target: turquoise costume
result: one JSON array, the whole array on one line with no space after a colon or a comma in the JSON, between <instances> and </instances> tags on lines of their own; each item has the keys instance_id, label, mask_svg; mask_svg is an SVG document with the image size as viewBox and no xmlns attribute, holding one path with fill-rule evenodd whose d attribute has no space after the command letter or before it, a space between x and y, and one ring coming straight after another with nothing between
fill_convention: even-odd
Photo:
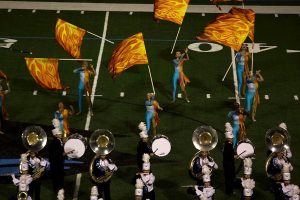
<instances>
[{"instance_id":1,"label":"turquoise costume","mask_svg":"<svg viewBox=\"0 0 300 200\"><path fill-rule=\"evenodd\" d=\"M79 68L78 68L74 70L73 69L73 73L75 73L79 74L80 80L79 78L78 89L78 106L79 112L82 112L83 97L84 93L84 88L85 74L85 70L81 67Z\"/></svg>"},{"instance_id":2,"label":"turquoise costume","mask_svg":"<svg viewBox=\"0 0 300 200\"><path fill-rule=\"evenodd\" d=\"M243 77L245 65L245 59L243 55L239 52L236 55L237 68L237 72L238 86L238 94L241 95L241 91L243 82Z\"/></svg>"},{"instance_id":3,"label":"turquoise costume","mask_svg":"<svg viewBox=\"0 0 300 200\"><path fill-rule=\"evenodd\" d=\"M173 94L172 92L173 101L175 101L176 97L177 84L179 80L180 76L180 60L176 59L173 59L174 68L174 72L172 81L173 87Z\"/></svg>"},{"instance_id":4,"label":"turquoise costume","mask_svg":"<svg viewBox=\"0 0 300 200\"><path fill-rule=\"evenodd\" d=\"M145 104L146 110L146 116L145 114L146 120L146 125L147 131L148 133L151 127L152 120L154 116L154 97L150 97L152 98L150 100L146 100Z\"/></svg>"},{"instance_id":5,"label":"turquoise costume","mask_svg":"<svg viewBox=\"0 0 300 200\"><path fill-rule=\"evenodd\" d=\"M232 119L233 137L234 135L233 140L233 147L235 148L237 144L239 132L240 131L240 127L239 114L235 111L231 111L230 113L229 111L228 117Z\"/></svg>"},{"instance_id":6,"label":"turquoise costume","mask_svg":"<svg viewBox=\"0 0 300 200\"><path fill-rule=\"evenodd\" d=\"M245 102L246 100L245 105L245 110L248 114L252 110L253 102L256 92L256 87L254 82L254 78L250 78L252 79L247 79L246 83L247 83L246 97Z\"/></svg>"}]
</instances>

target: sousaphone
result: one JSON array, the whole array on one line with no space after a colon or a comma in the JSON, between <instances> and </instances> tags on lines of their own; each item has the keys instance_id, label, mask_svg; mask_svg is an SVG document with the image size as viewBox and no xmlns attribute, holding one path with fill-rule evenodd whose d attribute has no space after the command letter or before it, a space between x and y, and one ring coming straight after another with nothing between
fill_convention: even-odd
<instances>
[{"instance_id":1,"label":"sousaphone","mask_svg":"<svg viewBox=\"0 0 300 200\"><path fill-rule=\"evenodd\" d=\"M279 180L281 179L280 175L281 175L280 171L279 173L272 173L272 170L270 165L272 164L272 160L277 154L277 153L285 150L289 148L290 138L288 131L280 127L275 127L268 130L267 131L265 137L266 144L271 153L268 157L266 161L265 167L265 171L268 177L269 177L275 180ZM289 162L285 157L284 159L288 162Z\"/></svg>"},{"instance_id":2,"label":"sousaphone","mask_svg":"<svg viewBox=\"0 0 300 200\"><path fill-rule=\"evenodd\" d=\"M201 151L209 151L215 148L218 142L218 136L216 130L214 129L210 126L200 126L194 130L192 137L192 141L194 145L195 148L199 150L193 157L190 162L189 169L189 171L192 177L196 178L200 178L203 177L198 175L194 172L193 167L194 163L196 158L199 157ZM213 160L209 155L208 158L208 159Z\"/></svg>"},{"instance_id":3,"label":"sousaphone","mask_svg":"<svg viewBox=\"0 0 300 200\"><path fill-rule=\"evenodd\" d=\"M108 181L112 176L114 171L107 170L103 176L97 177L93 174L94 169L94 163L96 159L99 159L101 155L107 155L114 149L115 145L115 139L112 133L108 130L102 129L97 129L99 130L94 131L91 136L89 140L89 143L90 147L96 154L93 158L90 163L89 170L89 174L93 182L98 183L103 183Z\"/></svg>"},{"instance_id":4,"label":"sousaphone","mask_svg":"<svg viewBox=\"0 0 300 200\"><path fill-rule=\"evenodd\" d=\"M42 128L39 126L28 126L23 132L21 138L22 138L22 142L24 146L29 152L27 152L28 154L29 155L31 151L32 152L36 153L41 150L46 146L47 140L47 135L43 128ZM33 180L35 180L39 178L43 175L45 171L45 167L42 166L38 166L40 167L34 169L32 176ZM21 165L20 168L21 170Z\"/></svg>"}]
</instances>

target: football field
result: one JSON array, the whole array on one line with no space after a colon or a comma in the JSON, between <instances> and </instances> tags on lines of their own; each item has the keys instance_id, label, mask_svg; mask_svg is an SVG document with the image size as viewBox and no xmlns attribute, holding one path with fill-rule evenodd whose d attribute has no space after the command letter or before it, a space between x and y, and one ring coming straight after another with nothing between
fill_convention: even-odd
<instances>
[{"instance_id":1,"label":"football field","mask_svg":"<svg viewBox=\"0 0 300 200\"><path fill-rule=\"evenodd\" d=\"M197 151L192 144L192 133L200 125L210 125L217 130L219 138L218 146L210 153L219 166L219 170L215 171L212 177L213 185L216 189L215 199L240 199L239 189L236 196L228 198L224 192L224 181L222 165L222 150L224 138L224 123L228 121L227 113L233 109L234 92L232 69L223 83L221 80L232 60L230 47L196 40L196 36L203 31L206 24L217 15L213 13L187 13L179 35L175 50L182 50L189 46L190 60L184 64L184 71L191 81L187 88L190 104L179 98L175 103L171 103L173 65L171 61L175 56L170 53L179 25L166 21L154 22L152 12L112 12L82 11L30 10L14 10L1 9L0 14L0 43L6 38L18 40L12 47L14 50L0 48L0 69L6 73L10 80L11 90L7 97L7 108L10 121L49 125L57 108L57 102L62 101L68 105L73 105L77 111L77 93L78 75L72 71L81 65L75 61L59 61L59 73L62 84L71 88L65 96L59 91L46 91L36 84L26 66L24 57L71 58L59 45L55 38L55 26L57 17L115 42L114 45L88 34L84 38L81 49L82 58L93 59L92 64L99 69L96 81L91 81L95 90L93 115L87 123L87 107L84 101L84 114L71 116L69 121L71 128L82 130L87 128L91 131L98 129L109 129L116 137L116 146L111 156L119 169L112 178L111 187L112 200L134 199L134 186L131 182L137 170L135 159L136 147L139 138L137 125L144 120L146 93L152 91L147 65L138 65L129 69L113 80L107 70L108 63L113 50L120 41L139 32L143 33L147 53L156 92L156 99L164 109L159 115L161 120L156 131L169 137L172 145L171 154L161 158L155 157L151 159L151 167L156 179L154 184L157 200L177 199L181 200L192 199L181 186L195 184L188 174L190 160ZM292 174L292 182L300 185L300 149L297 145L300 141L297 135L300 129L299 118L300 105L298 99L300 95L300 16L295 14L256 14L255 33L254 71L260 69L265 81L261 83L259 88L261 103L258 107L256 121L246 120L246 129L247 135L255 145L255 160L253 160L253 177L256 182L255 199L273 199L268 180L264 170L266 155L265 134L268 129L282 122L286 122L291 137L292 163L294 167ZM89 199L91 184L88 177L87 167L93 152L88 148L88 154L81 158L85 166L76 172L83 174L77 199ZM11 181L0 183L0 200L6 199L15 194L16 188ZM73 199L76 175L70 175L65 178L66 199ZM51 181L47 178L42 181L42 199L56 199L52 191ZM25 149L15 149L11 157L16 159L19 153L26 151ZM8 157L9 152L0 152L0 157ZM17 142L21 143L20 133L8 133L20 138ZM32 54L22 53L18 50L32 52ZM238 170L238 177L242 176L242 170ZM84 136L89 137L89 133L81 132ZM125 96L120 98L120 92L124 92ZM236 162L237 169L241 161ZM245 101L241 100L243 106Z\"/></svg>"}]
</instances>

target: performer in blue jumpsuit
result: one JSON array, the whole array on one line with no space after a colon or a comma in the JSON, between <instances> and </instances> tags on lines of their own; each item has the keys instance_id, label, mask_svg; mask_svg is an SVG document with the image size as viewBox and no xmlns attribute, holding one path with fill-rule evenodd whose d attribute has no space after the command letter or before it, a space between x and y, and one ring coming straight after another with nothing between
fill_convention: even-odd
<instances>
[{"instance_id":1,"label":"performer in blue jumpsuit","mask_svg":"<svg viewBox=\"0 0 300 200\"><path fill-rule=\"evenodd\" d=\"M145 103L146 109L146 114L145 119L146 117L146 122L147 132L149 132L154 115L154 94L152 93L147 93L147 99Z\"/></svg>"},{"instance_id":2,"label":"performer in blue jumpsuit","mask_svg":"<svg viewBox=\"0 0 300 200\"><path fill-rule=\"evenodd\" d=\"M189 49L185 49L185 53L181 53L180 51L177 51L175 55L176 58L172 60L174 67L174 72L172 80L173 89L172 96L172 102L175 102L176 98L177 83L179 82L181 89L185 96L186 101L189 102L190 102L187 96L187 94L185 88L186 84L190 82L190 81L185 75L183 72L183 63L188 60L189 60L189 55L188 57L187 50ZM184 58L185 54L187 56Z\"/></svg>"},{"instance_id":3,"label":"performer in blue jumpsuit","mask_svg":"<svg viewBox=\"0 0 300 200\"><path fill-rule=\"evenodd\" d=\"M82 111L83 96L84 92L86 92L86 96L90 113L92 116L92 111L91 92L92 92L91 89L89 82L90 82L90 75L95 75L95 71L92 65L88 66L88 62L86 61L85 60L82 64L82 67L73 70L73 72L79 74L80 80L79 78L78 89L78 108L79 110L77 114L80 114Z\"/></svg>"},{"instance_id":4,"label":"performer in blue jumpsuit","mask_svg":"<svg viewBox=\"0 0 300 200\"><path fill-rule=\"evenodd\" d=\"M249 72L248 67L249 53L247 51L247 46L245 45L243 45L240 51L236 54L237 70L238 88L238 93L240 97L242 93L242 88L245 76L246 73L246 76Z\"/></svg>"}]
</instances>

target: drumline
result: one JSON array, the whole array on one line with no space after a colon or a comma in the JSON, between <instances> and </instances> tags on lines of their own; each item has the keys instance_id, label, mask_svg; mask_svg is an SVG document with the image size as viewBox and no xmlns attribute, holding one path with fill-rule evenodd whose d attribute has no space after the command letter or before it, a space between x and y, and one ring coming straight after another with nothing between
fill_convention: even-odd
<instances>
[{"instance_id":1,"label":"drumline","mask_svg":"<svg viewBox=\"0 0 300 200\"><path fill-rule=\"evenodd\" d=\"M215 191L211 180L214 170L218 170L218 166L209 152L215 148L218 142L218 136L216 130L210 126L201 126L194 131L192 137L192 141L196 149L198 150L192 158L189 165L189 172L193 179L197 181L195 185L181 186L187 189L188 194L196 195L199 198L213 199ZM266 137L266 141L268 148L272 151L266 162L266 173L270 180L275 196L279 194L285 197L295 199L299 198L299 187L290 183L292 166L289 160L291 156L289 148L289 142L290 138L286 129L278 127L267 130ZM90 163L89 172L91 180L95 185L91 191L91 199L97 199L99 194L99 188L106 187L117 168L113 161L107 157L113 150L115 146L115 140L113 134L107 130L98 129L92 133L89 142L90 147L95 154ZM46 146L47 140L44 130L38 126L32 126L26 128L22 135L22 141L24 145L28 150L27 154L22 154L20 165L20 178L12 176L14 184L19 187L17 199L30 199L28 193L31 182L41 178L49 165L48 161L42 158L31 158L38 160L32 174L28 174L29 161L27 158L31 152L35 154ZM150 167L150 158L153 154L158 157L163 157L168 155L171 150L171 142L167 136L158 134L151 139L150 146L152 153L143 153L143 169L136 173L135 182L136 189L135 194L136 199L141 199L146 195L150 200L155 198L154 185L155 177ZM244 166L244 176L240 179L243 190L242 197L245 199L252 199L255 182L251 177L252 171L252 161L255 155L255 148L250 139L246 138L238 142L234 158L243 160ZM65 141L63 147L66 154L69 159L76 159L80 158L85 154L87 147L87 138L77 133L69 136ZM226 139L233 139L232 130L226 122L225 129L225 135ZM141 123L138 127L141 131L140 138L148 137ZM59 190L58 199L64 199L63 191ZM278 156L283 152L287 154L282 157ZM274 172L275 167L282 171ZM277 143L278 138L282 140ZM110 197L105 198L110 200ZM289 158L286 157L290 154Z\"/></svg>"}]
</instances>

